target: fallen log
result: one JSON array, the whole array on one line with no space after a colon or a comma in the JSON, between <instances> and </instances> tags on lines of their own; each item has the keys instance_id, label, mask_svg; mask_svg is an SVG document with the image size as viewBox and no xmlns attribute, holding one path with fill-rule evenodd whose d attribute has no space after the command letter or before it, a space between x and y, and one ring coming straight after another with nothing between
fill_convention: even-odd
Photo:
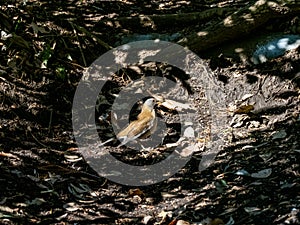
<instances>
[{"instance_id":1,"label":"fallen log","mask_svg":"<svg viewBox=\"0 0 300 225\"><path fill-rule=\"evenodd\" d=\"M177 42L182 45L187 46L194 51L202 51L215 46L229 40L233 40L246 35L252 32L257 28L262 26L272 19L281 18L295 14L299 14L300 10L300 2L297 0L277 0L273 1L259 0L253 4L249 6L245 7L238 11L232 14L227 17L222 21L216 24L212 25L205 29L191 34L185 37Z\"/></svg>"},{"instance_id":2,"label":"fallen log","mask_svg":"<svg viewBox=\"0 0 300 225\"><path fill-rule=\"evenodd\" d=\"M230 8L215 8L206 10L199 12L186 13L174 14L152 15L141 15L133 17L122 17L109 20L100 21L108 25L116 27L121 27L127 29L133 29L137 30L146 28L151 30L155 30L168 28L173 27L182 27L193 26L197 24L201 23L201 21L206 21L211 19L217 16L223 17L227 15L235 10L235 8Z\"/></svg>"}]
</instances>

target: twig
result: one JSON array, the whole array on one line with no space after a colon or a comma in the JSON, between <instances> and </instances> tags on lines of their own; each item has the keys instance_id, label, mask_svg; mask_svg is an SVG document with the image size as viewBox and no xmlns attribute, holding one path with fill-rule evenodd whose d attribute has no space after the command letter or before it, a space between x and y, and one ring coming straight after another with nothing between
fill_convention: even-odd
<instances>
[{"instance_id":1,"label":"twig","mask_svg":"<svg viewBox=\"0 0 300 225\"><path fill-rule=\"evenodd\" d=\"M84 33L88 36L95 39L99 44L107 50L113 49L112 48L112 47L102 40L96 36L91 33L83 27L79 26L74 24L74 27L75 25L77 29Z\"/></svg>"},{"instance_id":2,"label":"twig","mask_svg":"<svg viewBox=\"0 0 300 225\"><path fill-rule=\"evenodd\" d=\"M78 43L79 48L83 61L85 67L87 67L86 59L85 58L82 48L81 43L79 39L78 35L73 23L71 22L69 22L73 29L73 31L77 39L79 44Z\"/></svg>"},{"instance_id":3,"label":"twig","mask_svg":"<svg viewBox=\"0 0 300 225\"><path fill-rule=\"evenodd\" d=\"M36 142L42 146L48 149L49 149L49 147L39 141L32 133L31 131L30 133Z\"/></svg>"},{"instance_id":4,"label":"twig","mask_svg":"<svg viewBox=\"0 0 300 225\"><path fill-rule=\"evenodd\" d=\"M50 118L48 128L48 133L49 135L50 131L52 123L53 109L51 109L50 112Z\"/></svg>"},{"instance_id":5,"label":"twig","mask_svg":"<svg viewBox=\"0 0 300 225\"><path fill-rule=\"evenodd\" d=\"M73 62L61 59L57 59L57 60L71 65L77 67L81 69L85 69L85 67Z\"/></svg>"}]
</instances>

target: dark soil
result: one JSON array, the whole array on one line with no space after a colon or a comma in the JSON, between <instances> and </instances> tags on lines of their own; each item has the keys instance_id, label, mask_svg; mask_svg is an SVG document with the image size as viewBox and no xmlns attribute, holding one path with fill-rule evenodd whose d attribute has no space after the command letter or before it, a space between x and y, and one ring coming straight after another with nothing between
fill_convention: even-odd
<instances>
[{"instance_id":1,"label":"dark soil","mask_svg":"<svg viewBox=\"0 0 300 225\"><path fill-rule=\"evenodd\" d=\"M10 1L0 5L1 54L0 61L0 141L0 224L182 224L177 220L183 220L191 224L202 224L210 218L214 220L208 224L300 224L300 176L299 172L300 152L300 73L300 48L291 51L283 56L260 65L253 65L233 55L231 46L235 46L236 40L199 54L212 72L212 76L222 91L223 102L217 102L220 115L225 115L228 122L218 129L223 133L224 143L213 164L202 172L198 168L203 156L210 148L213 116L204 89L197 89L197 82L186 79L187 75L173 67L156 63L147 63L135 65L143 72L138 72L125 68L115 75L102 94L108 99L104 103L100 97L96 105L97 124L102 142L113 136L109 113L114 99L110 94L115 89L117 93L133 79L156 75L174 80L189 92L185 82L190 85L194 93L189 95L189 99L197 115L197 121L203 128L197 132L193 144L197 143L201 150L194 152L192 158L179 172L162 182L146 186L136 187L118 184L98 175L83 158L74 139L72 125L72 102L76 89L85 69L95 60L109 49L99 39L111 46L128 34L155 32L151 30L132 30L109 23L111 19L126 16L194 12L218 6L242 7L248 2L236 0L234 5L229 1L133 1L33 1ZM121 161L134 165L147 165L159 162L173 152L165 146L180 139L180 127L178 113L163 106L156 106L156 112L167 126L164 143L153 150L145 152L118 146L117 142L108 143L105 148ZM162 33L188 32L196 27L173 27L158 31ZM286 25L294 18L289 18L285 21L275 21L278 25L276 32L286 32ZM222 19L197 24L198 28ZM137 103L133 117L140 111ZM255 39L255 35L242 40Z\"/></svg>"}]
</instances>

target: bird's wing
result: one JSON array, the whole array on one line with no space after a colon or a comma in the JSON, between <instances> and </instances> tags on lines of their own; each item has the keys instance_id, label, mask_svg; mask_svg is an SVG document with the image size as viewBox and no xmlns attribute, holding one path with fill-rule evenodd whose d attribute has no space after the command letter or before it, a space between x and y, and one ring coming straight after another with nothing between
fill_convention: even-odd
<instances>
[{"instance_id":1,"label":"bird's wing","mask_svg":"<svg viewBox=\"0 0 300 225\"><path fill-rule=\"evenodd\" d=\"M121 141L123 145L130 141L134 140L142 135L153 127L155 119L155 117L151 116L147 117L145 117L138 120L136 120L132 122L124 129L120 132L117 134L118 139L122 139L119 141Z\"/></svg>"}]
</instances>

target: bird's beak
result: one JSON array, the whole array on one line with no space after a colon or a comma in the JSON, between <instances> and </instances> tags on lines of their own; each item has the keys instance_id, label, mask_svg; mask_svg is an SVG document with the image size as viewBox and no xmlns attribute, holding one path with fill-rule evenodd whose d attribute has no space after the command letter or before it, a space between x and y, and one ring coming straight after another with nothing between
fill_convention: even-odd
<instances>
[{"instance_id":1,"label":"bird's beak","mask_svg":"<svg viewBox=\"0 0 300 225\"><path fill-rule=\"evenodd\" d=\"M151 96L155 99L155 103L158 105L160 105L165 101L164 97L163 97L159 95L154 94L154 95Z\"/></svg>"}]
</instances>

